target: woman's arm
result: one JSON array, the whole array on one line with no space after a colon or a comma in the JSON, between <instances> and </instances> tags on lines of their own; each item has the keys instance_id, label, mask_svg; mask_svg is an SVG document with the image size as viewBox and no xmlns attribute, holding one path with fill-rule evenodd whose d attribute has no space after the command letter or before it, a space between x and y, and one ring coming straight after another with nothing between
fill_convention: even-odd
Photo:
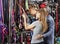
<instances>
[{"instance_id":1,"label":"woman's arm","mask_svg":"<svg viewBox=\"0 0 60 44\"><path fill-rule=\"evenodd\" d=\"M30 30L35 27L33 24L28 25L26 21L26 17L27 16L23 15L24 21L24 26L26 30Z\"/></svg>"}]
</instances>

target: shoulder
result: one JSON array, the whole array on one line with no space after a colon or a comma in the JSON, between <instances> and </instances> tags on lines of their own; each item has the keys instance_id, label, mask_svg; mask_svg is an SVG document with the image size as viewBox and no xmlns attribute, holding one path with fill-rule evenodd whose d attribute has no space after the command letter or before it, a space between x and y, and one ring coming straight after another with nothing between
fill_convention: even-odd
<instances>
[{"instance_id":1,"label":"shoulder","mask_svg":"<svg viewBox=\"0 0 60 44\"><path fill-rule=\"evenodd\" d=\"M39 21L35 21L31 24L38 25L40 24L41 26L41 22Z\"/></svg>"},{"instance_id":2,"label":"shoulder","mask_svg":"<svg viewBox=\"0 0 60 44\"><path fill-rule=\"evenodd\" d=\"M47 18L49 21L54 21L53 17L50 15L48 15Z\"/></svg>"},{"instance_id":3,"label":"shoulder","mask_svg":"<svg viewBox=\"0 0 60 44\"><path fill-rule=\"evenodd\" d=\"M47 19L49 20L46 21L50 23L50 25L55 25L55 23L53 18L50 14Z\"/></svg>"},{"instance_id":4,"label":"shoulder","mask_svg":"<svg viewBox=\"0 0 60 44\"><path fill-rule=\"evenodd\" d=\"M42 22L38 21L35 21L32 23L37 23L37 24Z\"/></svg>"}]
</instances>

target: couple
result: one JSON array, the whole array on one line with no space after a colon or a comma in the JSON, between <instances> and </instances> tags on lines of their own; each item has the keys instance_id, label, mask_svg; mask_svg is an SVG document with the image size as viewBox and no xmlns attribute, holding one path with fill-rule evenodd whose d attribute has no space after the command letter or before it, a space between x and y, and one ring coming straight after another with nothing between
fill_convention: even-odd
<instances>
[{"instance_id":1,"label":"couple","mask_svg":"<svg viewBox=\"0 0 60 44\"><path fill-rule=\"evenodd\" d=\"M42 8L39 10L35 7L33 6L35 5L31 5L29 8L29 11L31 15L36 17L37 20L32 23L33 24L28 25L26 21L27 18L25 13L22 15L24 19L24 26L26 30L32 30L33 32L31 43L32 44L45 44L44 41L45 43L44 39L45 37L47 41L45 41L49 44L54 44L54 22L53 18L49 15L47 14L49 14L47 10L45 9L47 8Z\"/></svg>"}]
</instances>

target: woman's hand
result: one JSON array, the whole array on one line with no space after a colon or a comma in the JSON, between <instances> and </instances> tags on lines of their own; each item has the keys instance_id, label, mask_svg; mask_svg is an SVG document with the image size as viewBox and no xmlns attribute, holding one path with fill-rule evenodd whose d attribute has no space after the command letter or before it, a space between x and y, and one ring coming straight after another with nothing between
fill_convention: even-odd
<instances>
[{"instance_id":1,"label":"woman's hand","mask_svg":"<svg viewBox=\"0 0 60 44\"><path fill-rule=\"evenodd\" d=\"M22 16L26 21L26 15L24 14Z\"/></svg>"},{"instance_id":2,"label":"woman's hand","mask_svg":"<svg viewBox=\"0 0 60 44\"><path fill-rule=\"evenodd\" d=\"M39 34L34 38L39 39L43 38L43 35L41 34Z\"/></svg>"}]
</instances>

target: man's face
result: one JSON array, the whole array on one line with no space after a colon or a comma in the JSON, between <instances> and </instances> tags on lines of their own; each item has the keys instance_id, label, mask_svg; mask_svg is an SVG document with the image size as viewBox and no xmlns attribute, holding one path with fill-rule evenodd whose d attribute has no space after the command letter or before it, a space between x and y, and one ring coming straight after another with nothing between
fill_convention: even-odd
<instances>
[{"instance_id":1,"label":"man's face","mask_svg":"<svg viewBox=\"0 0 60 44\"><path fill-rule=\"evenodd\" d=\"M37 11L33 8L30 9L30 14L33 16L35 16Z\"/></svg>"}]
</instances>

